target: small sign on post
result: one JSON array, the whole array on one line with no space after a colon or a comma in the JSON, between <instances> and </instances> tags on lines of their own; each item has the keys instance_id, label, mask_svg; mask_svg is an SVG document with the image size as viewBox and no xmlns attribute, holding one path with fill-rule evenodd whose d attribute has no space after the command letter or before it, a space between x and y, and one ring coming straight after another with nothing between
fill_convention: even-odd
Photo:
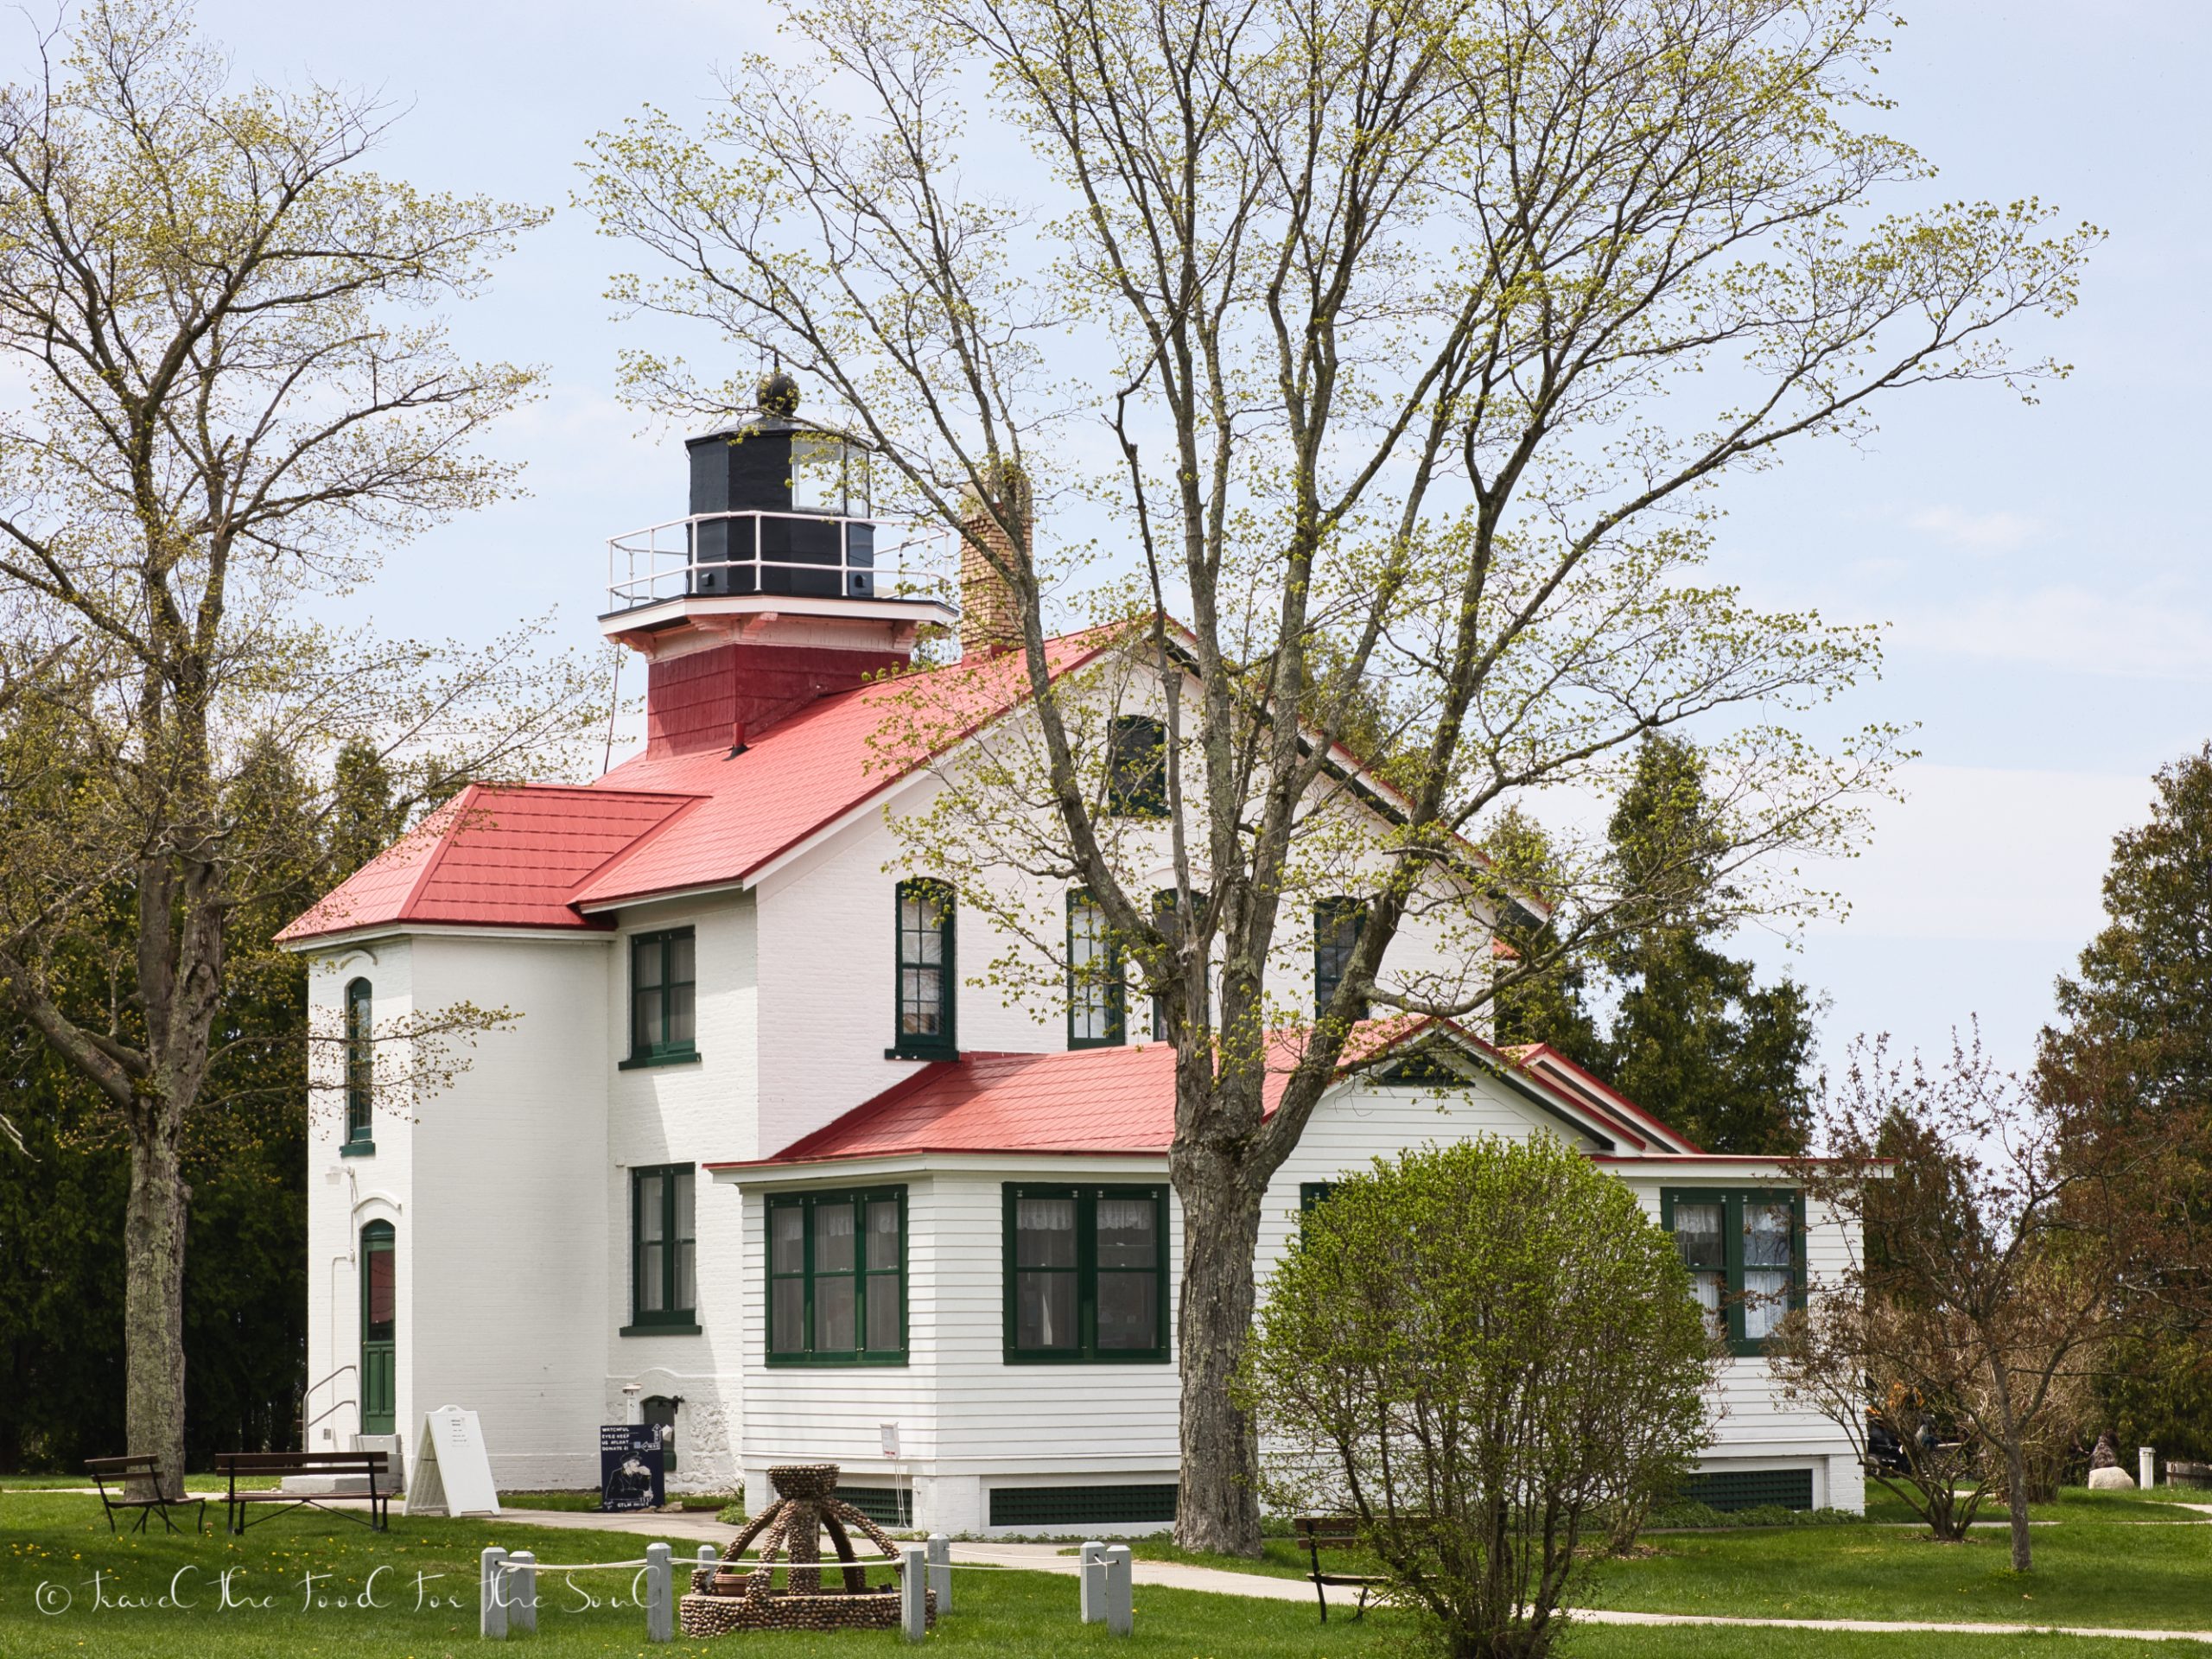
<instances>
[{"instance_id":1,"label":"small sign on post","mask_svg":"<svg viewBox=\"0 0 2212 1659\"><path fill-rule=\"evenodd\" d=\"M664 1502L664 1453L658 1426L640 1423L601 1426L600 1432L601 1511L626 1511L660 1508Z\"/></svg>"},{"instance_id":2,"label":"small sign on post","mask_svg":"<svg viewBox=\"0 0 2212 1659\"><path fill-rule=\"evenodd\" d=\"M2139 1485L2143 1490L2148 1491L2156 1484L2156 1449L2151 1446L2139 1447Z\"/></svg>"}]
</instances>

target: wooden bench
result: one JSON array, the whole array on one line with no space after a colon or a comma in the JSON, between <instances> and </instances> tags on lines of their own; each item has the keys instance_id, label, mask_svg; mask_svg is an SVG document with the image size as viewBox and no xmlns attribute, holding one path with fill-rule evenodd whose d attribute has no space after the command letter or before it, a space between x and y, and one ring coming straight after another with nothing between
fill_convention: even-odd
<instances>
[{"instance_id":1,"label":"wooden bench","mask_svg":"<svg viewBox=\"0 0 2212 1659\"><path fill-rule=\"evenodd\" d=\"M268 1520L293 1508L319 1508L380 1530L388 1528L390 1454L382 1451L278 1452L220 1453L216 1458L217 1473L227 1478L226 1523L231 1533L241 1535L250 1523L245 1517L247 1506L264 1503L284 1506L257 1519ZM278 1477L308 1476L365 1477L368 1490L365 1494L316 1493L238 1487L239 1477ZM367 1520L351 1509L323 1500L359 1496L368 1498Z\"/></svg>"},{"instance_id":2,"label":"wooden bench","mask_svg":"<svg viewBox=\"0 0 2212 1659\"><path fill-rule=\"evenodd\" d=\"M160 1459L152 1455L87 1459L85 1467L94 1479L112 1535L116 1531L115 1510L137 1510L139 1513L134 1530L144 1531L149 1516L158 1514L170 1532L180 1531L169 1516L170 1509L185 1510L197 1505L194 1532L203 1529L206 1497L168 1497L165 1494ZM149 1497L130 1496L132 1483L143 1482ZM116 1481L118 1491L111 1496L108 1481Z\"/></svg>"},{"instance_id":3,"label":"wooden bench","mask_svg":"<svg viewBox=\"0 0 2212 1659\"><path fill-rule=\"evenodd\" d=\"M1315 1586L1322 1622L1326 1623L1328 1605L1324 1586L1357 1587L1361 1592L1354 1619L1362 1619L1370 1591L1389 1581L1387 1575L1324 1572L1321 1556L1324 1549L1349 1549L1361 1544L1359 1519L1350 1516L1302 1516L1293 1518L1294 1536L1300 1546L1307 1549L1311 1564L1310 1579Z\"/></svg>"}]
</instances>

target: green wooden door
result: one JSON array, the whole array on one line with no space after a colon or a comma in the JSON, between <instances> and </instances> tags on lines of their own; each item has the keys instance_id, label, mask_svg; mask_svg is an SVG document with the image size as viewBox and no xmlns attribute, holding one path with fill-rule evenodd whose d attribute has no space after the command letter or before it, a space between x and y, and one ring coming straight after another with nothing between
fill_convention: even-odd
<instances>
[{"instance_id":1,"label":"green wooden door","mask_svg":"<svg viewBox=\"0 0 2212 1659\"><path fill-rule=\"evenodd\" d=\"M361 1433L387 1435L395 1432L396 1395L395 1369L396 1301L394 1230L389 1222L372 1222L362 1230L360 1287L361 1318L360 1374Z\"/></svg>"}]
</instances>

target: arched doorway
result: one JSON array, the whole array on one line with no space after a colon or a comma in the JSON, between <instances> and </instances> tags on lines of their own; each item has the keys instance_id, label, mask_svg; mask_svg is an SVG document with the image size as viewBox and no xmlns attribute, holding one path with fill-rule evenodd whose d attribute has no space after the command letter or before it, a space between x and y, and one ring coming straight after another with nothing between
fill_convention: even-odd
<instances>
[{"instance_id":1,"label":"arched doorway","mask_svg":"<svg viewBox=\"0 0 2212 1659\"><path fill-rule=\"evenodd\" d=\"M378 1220L363 1226L360 1240L360 1341L361 1432L365 1434L390 1434L395 1432L396 1394L396 1313L395 1230L390 1222Z\"/></svg>"}]
</instances>

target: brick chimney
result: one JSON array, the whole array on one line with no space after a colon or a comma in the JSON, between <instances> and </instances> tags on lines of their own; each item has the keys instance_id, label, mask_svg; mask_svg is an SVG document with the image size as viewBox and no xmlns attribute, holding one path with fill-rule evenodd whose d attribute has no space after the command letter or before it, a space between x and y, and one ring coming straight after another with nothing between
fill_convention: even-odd
<instances>
[{"instance_id":1,"label":"brick chimney","mask_svg":"<svg viewBox=\"0 0 2212 1659\"><path fill-rule=\"evenodd\" d=\"M1004 563L1012 566L1020 556L979 495L971 490L963 497L963 531L960 556L960 641L963 658L988 656L1020 649L1023 643L1021 609L1015 591L974 543L978 540ZM1001 486L997 496L1001 516L1018 518L1028 543L1033 526L1033 505L1027 480L1010 462L997 468Z\"/></svg>"}]
</instances>

